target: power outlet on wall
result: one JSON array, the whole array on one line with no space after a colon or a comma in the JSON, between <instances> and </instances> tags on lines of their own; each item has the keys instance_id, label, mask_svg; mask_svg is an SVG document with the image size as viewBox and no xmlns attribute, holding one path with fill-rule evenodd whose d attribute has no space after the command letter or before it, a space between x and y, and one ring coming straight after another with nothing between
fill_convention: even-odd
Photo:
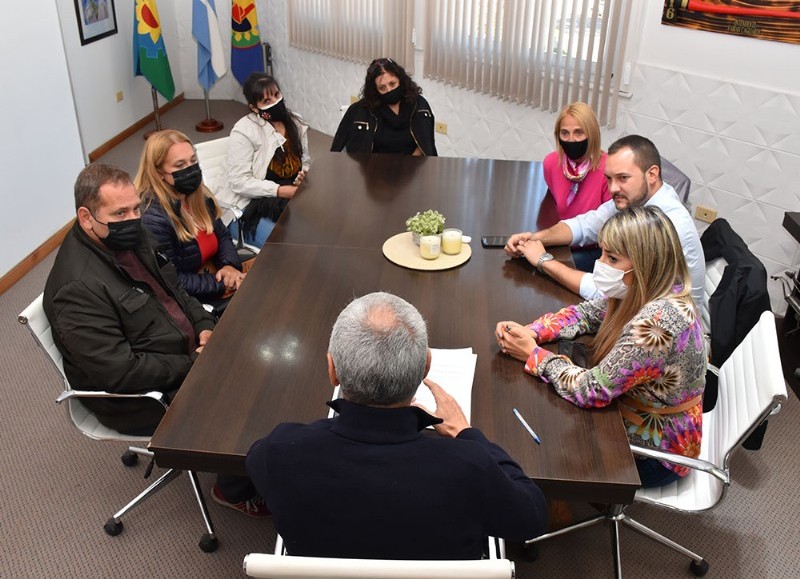
<instances>
[{"instance_id":1,"label":"power outlet on wall","mask_svg":"<svg viewBox=\"0 0 800 579\"><path fill-rule=\"evenodd\" d=\"M123 91L117 91L115 94L115 100L116 102L120 102L124 99L124 95Z\"/></svg>"},{"instance_id":2,"label":"power outlet on wall","mask_svg":"<svg viewBox=\"0 0 800 579\"><path fill-rule=\"evenodd\" d=\"M709 223L713 222L717 217L717 211L711 208L700 205L697 205L695 212L695 218L699 220L704 222Z\"/></svg>"},{"instance_id":3,"label":"power outlet on wall","mask_svg":"<svg viewBox=\"0 0 800 579\"><path fill-rule=\"evenodd\" d=\"M447 133L447 124L442 122L436 122L435 125L435 131L442 134L446 135Z\"/></svg>"}]
</instances>

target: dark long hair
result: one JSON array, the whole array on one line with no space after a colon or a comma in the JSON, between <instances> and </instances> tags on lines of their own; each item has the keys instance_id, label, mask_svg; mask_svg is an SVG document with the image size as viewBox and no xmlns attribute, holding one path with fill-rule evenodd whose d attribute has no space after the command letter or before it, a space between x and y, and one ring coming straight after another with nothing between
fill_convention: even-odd
<instances>
[{"instance_id":1,"label":"dark long hair","mask_svg":"<svg viewBox=\"0 0 800 579\"><path fill-rule=\"evenodd\" d=\"M406 72L404 68L391 59L387 58L379 58L372 61L367 70L364 85L362 88L361 95L364 100L366 105L371 111L383 105L375 83L375 79L384 73L390 73L398 78L403 100L409 104L414 104L418 95L422 95L422 90L412 79Z\"/></svg>"},{"instance_id":2,"label":"dark long hair","mask_svg":"<svg viewBox=\"0 0 800 579\"><path fill-rule=\"evenodd\" d=\"M264 98L265 93L271 89L274 88L283 94L277 81L272 77L265 73L253 72L246 80L243 86L243 93L249 105L258 108L257 103ZM288 122L284 123L286 132L286 136L290 143L292 151L297 157L302 159L303 152L297 125L294 120L292 111L287 106Z\"/></svg>"}]
</instances>

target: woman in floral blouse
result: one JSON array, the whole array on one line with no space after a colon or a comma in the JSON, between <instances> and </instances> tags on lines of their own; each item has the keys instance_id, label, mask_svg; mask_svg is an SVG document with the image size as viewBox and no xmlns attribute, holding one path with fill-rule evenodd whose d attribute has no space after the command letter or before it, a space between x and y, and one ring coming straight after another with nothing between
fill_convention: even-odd
<instances>
[{"instance_id":1,"label":"woman in floral blouse","mask_svg":"<svg viewBox=\"0 0 800 579\"><path fill-rule=\"evenodd\" d=\"M503 352L526 363L524 370L552 384L560 396L581 407L603 407L617 399L631 443L695 458L700 455L702 403L707 355L699 317L691 296L690 279L679 239L672 224L662 211L654 207L632 207L618 213L603 226L599 236L602 255L594 270L595 281L606 297L567 307L555 313L545 315L526 326L509 321L500 322L496 329L496 338ZM577 366L567 357L554 354L538 345L561 339L571 339L584 334L596 334L592 346L592 367L587 369ZM687 468L653 459L636 459L642 486L661 486L687 475Z\"/></svg>"}]
</instances>

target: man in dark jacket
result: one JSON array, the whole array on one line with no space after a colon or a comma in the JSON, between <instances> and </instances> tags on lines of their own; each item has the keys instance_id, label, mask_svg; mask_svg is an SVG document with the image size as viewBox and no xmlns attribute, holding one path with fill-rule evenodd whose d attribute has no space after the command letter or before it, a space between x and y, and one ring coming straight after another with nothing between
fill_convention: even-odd
<instances>
[{"instance_id":1,"label":"man in dark jacket","mask_svg":"<svg viewBox=\"0 0 800 579\"><path fill-rule=\"evenodd\" d=\"M284 423L250 448L246 463L248 474L274 513L275 525L290 555L356 558L451 560L481 558L486 535L516 540L534 538L544 530L547 508L541 491L508 454L470 425L455 400L433 382L426 380L438 407L433 415L411 404L415 391L431 365L425 323L417 310L399 297L385 293L373 293L352 301L338 317L331 336L328 357L329 377L333 385L341 385L343 398L329 404L340 414L308 425ZM431 424L440 436L423 433Z\"/></svg>"},{"instance_id":2,"label":"man in dark jacket","mask_svg":"<svg viewBox=\"0 0 800 579\"><path fill-rule=\"evenodd\" d=\"M85 390L103 390L116 393L136 393L159 390L171 397L181 385L194 360L211 337L214 320L197 301L178 287L176 273L171 263L154 251L149 236L141 226L140 199L127 172L109 165L93 164L81 171L75 185L76 222L62 244L45 286L44 309L52 328L54 341L62 354L65 374L73 388ZM110 400L101 398L81 400L102 423L123 433L145 435L152 433L164 414L163 406L149 399ZM215 485L215 500L252 516L268 514L260 500L252 501L253 488L242 476L218 480L226 489L222 491ZM233 500L220 500L217 493Z\"/></svg>"}]
</instances>

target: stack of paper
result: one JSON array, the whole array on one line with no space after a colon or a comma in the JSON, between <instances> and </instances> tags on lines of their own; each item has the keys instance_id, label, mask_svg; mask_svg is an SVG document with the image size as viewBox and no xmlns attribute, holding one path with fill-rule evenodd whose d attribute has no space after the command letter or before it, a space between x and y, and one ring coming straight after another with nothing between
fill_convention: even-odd
<instances>
[{"instance_id":1,"label":"stack of paper","mask_svg":"<svg viewBox=\"0 0 800 579\"><path fill-rule=\"evenodd\" d=\"M431 349L432 357L431 367L427 378L438 384L457 401L469 422L471 415L471 394L477 358L470 347L461 349ZM436 409L436 404L429 388L422 383L418 389L414 400L434 414Z\"/></svg>"}]
</instances>

